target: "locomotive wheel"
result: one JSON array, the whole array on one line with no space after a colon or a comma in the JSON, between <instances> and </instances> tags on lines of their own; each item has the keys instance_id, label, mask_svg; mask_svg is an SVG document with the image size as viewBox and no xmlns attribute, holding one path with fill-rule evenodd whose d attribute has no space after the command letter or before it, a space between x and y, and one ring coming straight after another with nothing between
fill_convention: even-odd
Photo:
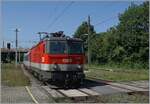
<instances>
[{"instance_id":1,"label":"locomotive wheel","mask_svg":"<svg viewBox=\"0 0 150 104\"><path fill-rule=\"evenodd\" d=\"M84 79L80 79L79 81L81 86L82 85L84 84Z\"/></svg>"},{"instance_id":2,"label":"locomotive wheel","mask_svg":"<svg viewBox=\"0 0 150 104\"><path fill-rule=\"evenodd\" d=\"M36 72L33 72L33 74L36 78L38 76Z\"/></svg>"},{"instance_id":3,"label":"locomotive wheel","mask_svg":"<svg viewBox=\"0 0 150 104\"><path fill-rule=\"evenodd\" d=\"M72 83L73 88L79 88L81 84L80 85L80 80L75 80L77 81L74 81L73 85Z\"/></svg>"},{"instance_id":4,"label":"locomotive wheel","mask_svg":"<svg viewBox=\"0 0 150 104\"><path fill-rule=\"evenodd\" d=\"M67 80L65 80L64 86L65 88L69 88L69 81Z\"/></svg>"}]
</instances>

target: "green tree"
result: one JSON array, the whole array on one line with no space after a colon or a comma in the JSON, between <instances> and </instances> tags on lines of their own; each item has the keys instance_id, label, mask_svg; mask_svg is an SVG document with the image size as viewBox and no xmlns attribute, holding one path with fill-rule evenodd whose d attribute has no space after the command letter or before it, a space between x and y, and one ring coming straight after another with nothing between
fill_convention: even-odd
<instances>
[{"instance_id":1,"label":"green tree","mask_svg":"<svg viewBox=\"0 0 150 104\"><path fill-rule=\"evenodd\" d=\"M95 39L91 45L92 49L91 48L92 51L93 61L97 61L99 63L106 63L108 60L107 48L108 46L106 37L107 35L105 34L107 34L105 31L104 33L100 33L96 35Z\"/></svg>"},{"instance_id":2,"label":"green tree","mask_svg":"<svg viewBox=\"0 0 150 104\"><path fill-rule=\"evenodd\" d=\"M111 62L120 63L130 63L132 67L134 65L131 63L140 63L141 66L148 68L149 50L149 2L148 1L144 2L142 3L144 4L136 5L132 3L124 12L125 13L119 14L119 22L117 26L114 26L110 28L105 32L101 33L95 33L94 28L93 26L90 26L91 34L92 32L91 37L94 37L89 41L91 41L90 45L92 52L92 59L93 61L97 61L99 63L107 63ZM85 43L87 40L87 36L83 34L87 34L88 32L88 26L87 22L83 22L78 28L76 32L75 33L74 37L80 38L84 40ZM87 50L87 45L86 48Z\"/></svg>"},{"instance_id":3,"label":"green tree","mask_svg":"<svg viewBox=\"0 0 150 104\"><path fill-rule=\"evenodd\" d=\"M120 37L120 43L122 47L126 50L127 56L128 58L129 56L130 61L139 61L148 62L148 51L149 44L148 46L149 40L148 41L149 34L149 2L144 2L144 3L140 5L136 5L132 4L124 13L119 16L120 24L119 22L118 29L118 34Z\"/></svg>"},{"instance_id":4,"label":"green tree","mask_svg":"<svg viewBox=\"0 0 150 104\"><path fill-rule=\"evenodd\" d=\"M128 62L132 64L133 63L142 63L141 65L146 63L146 64L148 68L149 48L149 2L144 2L143 4L139 5L131 4L125 11L125 12L119 15L119 24L116 26L114 26L107 30L107 32L102 33L98 33L95 39L91 45L92 45L92 53L95 59L100 63L105 63L112 62L112 61L116 63Z\"/></svg>"},{"instance_id":5,"label":"green tree","mask_svg":"<svg viewBox=\"0 0 150 104\"><path fill-rule=\"evenodd\" d=\"M85 20L84 22L81 22L83 23L79 26L75 32L73 37L77 38L81 38L84 42L85 47L85 51L87 51L88 47L88 35L84 35L87 34L88 34L88 24ZM90 25L90 29L91 35L90 34L91 39L95 36L95 32L96 33L94 29L94 26ZM93 40L91 40L91 41L92 41Z\"/></svg>"}]
</instances>

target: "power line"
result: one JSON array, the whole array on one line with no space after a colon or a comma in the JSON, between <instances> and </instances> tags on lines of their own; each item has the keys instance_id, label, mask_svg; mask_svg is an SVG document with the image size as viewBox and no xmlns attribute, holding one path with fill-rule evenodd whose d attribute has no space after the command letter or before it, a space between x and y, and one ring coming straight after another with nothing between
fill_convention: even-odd
<instances>
[{"instance_id":1,"label":"power line","mask_svg":"<svg viewBox=\"0 0 150 104\"><path fill-rule=\"evenodd\" d=\"M69 3L62 11L54 20L53 22L52 20L52 23L48 25L48 28L50 28L55 24L53 23L57 23L56 22L60 17L64 15L65 11L69 9L68 8L75 2L73 1Z\"/></svg>"},{"instance_id":2,"label":"power line","mask_svg":"<svg viewBox=\"0 0 150 104\"><path fill-rule=\"evenodd\" d=\"M20 43L36 43L40 41L35 40L28 40L26 41L17 41ZM15 43L15 41L5 40L5 42Z\"/></svg>"},{"instance_id":3,"label":"power line","mask_svg":"<svg viewBox=\"0 0 150 104\"><path fill-rule=\"evenodd\" d=\"M114 15L116 16L112 16L108 18L107 19L93 25L96 26L102 24L114 18L118 17L118 15Z\"/></svg>"},{"instance_id":4,"label":"power line","mask_svg":"<svg viewBox=\"0 0 150 104\"><path fill-rule=\"evenodd\" d=\"M53 12L49 15L51 19L53 16L52 14L56 13L57 9L58 9L58 5L57 4L54 8Z\"/></svg>"},{"instance_id":5,"label":"power line","mask_svg":"<svg viewBox=\"0 0 150 104\"><path fill-rule=\"evenodd\" d=\"M54 8L53 13L52 11L49 15L49 20L53 18L51 17L54 17L54 13L55 15L58 9L58 5L57 4Z\"/></svg>"}]
</instances>

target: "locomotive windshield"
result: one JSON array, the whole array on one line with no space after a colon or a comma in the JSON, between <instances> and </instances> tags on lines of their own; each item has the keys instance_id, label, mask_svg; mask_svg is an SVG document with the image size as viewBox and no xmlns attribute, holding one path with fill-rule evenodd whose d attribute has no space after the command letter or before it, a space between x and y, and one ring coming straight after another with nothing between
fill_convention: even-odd
<instances>
[{"instance_id":1,"label":"locomotive windshield","mask_svg":"<svg viewBox=\"0 0 150 104\"><path fill-rule=\"evenodd\" d=\"M71 54L79 54L83 53L83 44L81 42L71 41L73 42L68 42L68 53Z\"/></svg>"},{"instance_id":2,"label":"locomotive windshield","mask_svg":"<svg viewBox=\"0 0 150 104\"><path fill-rule=\"evenodd\" d=\"M50 41L49 44L48 53L55 54L82 54L83 52L83 44L81 42L75 41L67 41L69 42L65 41Z\"/></svg>"},{"instance_id":3,"label":"locomotive windshield","mask_svg":"<svg viewBox=\"0 0 150 104\"><path fill-rule=\"evenodd\" d=\"M51 41L50 44L50 53L55 54L63 54L67 53L67 51L66 42L60 41Z\"/></svg>"}]
</instances>

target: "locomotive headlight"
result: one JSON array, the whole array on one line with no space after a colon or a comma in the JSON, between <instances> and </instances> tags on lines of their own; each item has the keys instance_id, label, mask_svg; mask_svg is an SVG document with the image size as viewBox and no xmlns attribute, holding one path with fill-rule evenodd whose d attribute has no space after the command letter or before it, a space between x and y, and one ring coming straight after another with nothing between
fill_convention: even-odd
<instances>
[{"instance_id":1,"label":"locomotive headlight","mask_svg":"<svg viewBox=\"0 0 150 104\"><path fill-rule=\"evenodd\" d=\"M44 56L43 58L42 56L42 62L46 61L45 60Z\"/></svg>"},{"instance_id":2,"label":"locomotive headlight","mask_svg":"<svg viewBox=\"0 0 150 104\"><path fill-rule=\"evenodd\" d=\"M78 65L77 68L80 69L83 67L80 65Z\"/></svg>"},{"instance_id":3,"label":"locomotive headlight","mask_svg":"<svg viewBox=\"0 0 150 104\"><path fill-rule=\"evenodd\" d=\"M57 67L55 63L53 67L55 70Z\"/></svg>"},{"instance_id":4,"label":"locomotive headlight","mask_svg":"<svg viewBox=\"0 0 150 104\"><path fill-rule=\"evenodd\" d=\"M55 64L53 64L52 68L55 69L57 68L57 65Z\"/></svg>"}]
</instances>

